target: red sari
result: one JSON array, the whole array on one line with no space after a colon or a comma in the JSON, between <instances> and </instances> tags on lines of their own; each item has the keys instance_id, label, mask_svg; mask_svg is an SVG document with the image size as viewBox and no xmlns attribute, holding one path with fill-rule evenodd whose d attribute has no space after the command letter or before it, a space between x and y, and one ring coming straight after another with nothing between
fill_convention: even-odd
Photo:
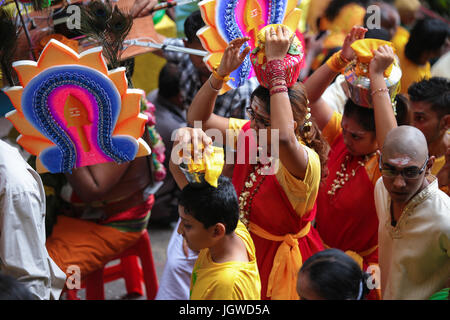
<instances>
[{"instance_id":1,"label":"red sari","mask_svg":"<svg viewBox=\"0 0 450 320\"><path fill-rule=\"evenodd\" d=\"M250 164L247 157L245 164L235 164L233 176L233 181L238 197L244 190L249 191L252 195L248 218L249 222L249 230L255 245L257 262L261 280L261 299L299 299L296 291L297 275L303 261L324 248L317 231L311 225L311 221L315 218L316 208L300 216L293 208L283 188L279 183L275 175L264 175L256 173L257 169L262 167L261 165ZM246 142L238 150L238 154L243 152L247 155L250 150L256 150L256 146L252 138L246 136ZM251 188L245 186L251 173L255 173L256 179ZM242 128L241 135L250 129L250 121Z\"/></svg>"},{"instance_id":2,"label":"red sari","mask_svg":"<svg viewBox=\"0 0 450 320\"><path fill-rule=\"evenodd\" d=\"M374 196L374 181L378 177L374 173L377 167L377 158L375 154L365 160L364 157L352 157L349 153L344 142L343 136L341 133L331 145L328 161L328 176L324 184L320 185L317 201L317 208L316 227L326 247L338 248L344 251L356 260L364 271L370 264L378 264L378 219L375 207ZM329 193L335 183L335 179L342 179L337 176L337 172L342 172L342 163L346 167L346 171L349 175L348 181L345 181L343 186L335 190L334 194ZM374 292L369 297L377 297ZM351 176L354 169L355 176Z\"/></svg>"}]
</instances>

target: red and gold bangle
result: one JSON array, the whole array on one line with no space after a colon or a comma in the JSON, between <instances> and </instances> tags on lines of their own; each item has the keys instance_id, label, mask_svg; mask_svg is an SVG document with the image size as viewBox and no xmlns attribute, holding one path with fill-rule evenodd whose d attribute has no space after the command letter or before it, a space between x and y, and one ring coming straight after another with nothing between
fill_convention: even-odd
<instances>
[{"instance_id":1,"label":"red and gold bangle","mask_svg":"<svg viewBox=\"0 0 450 320\"><path fill-rule=\"evenodd\" d=\"M284 67L284 61L282 60L271 60L266 62L266 74L268 79L269 90L277 86L286 86L286 71Z\"/></svg>"},{"instance_id":2,"label":"red and gold bangle","mask_svg":"<svg viewBox=\"0 0 450 320\"><path fill-rule=\"evenodd\" d=\"M271 82L270 84L270 88L273 88L279 86L286 86L286 81L283 79L278 79L281 81L277 82Z\"/></svg>"},{"instance_id":3,"label":"red and gold bangle","mask_svg":"<svg viewBox=\"0 0 450 320\"><path fill-rule=\"evenodd\" d=\"M271 89L270 90L269 92L271 96L278 93L288 92L288 88L285 86L279 86L279 87Z\"/></svg>"}]
</instances>

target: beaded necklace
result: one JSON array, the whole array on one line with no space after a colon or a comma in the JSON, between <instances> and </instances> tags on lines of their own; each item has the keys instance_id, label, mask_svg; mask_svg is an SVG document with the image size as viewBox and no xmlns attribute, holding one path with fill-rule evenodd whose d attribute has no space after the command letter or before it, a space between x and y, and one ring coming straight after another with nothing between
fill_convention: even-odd
<instances>
[{"instance_id":1,"label":"beaded necklace","mask_svg":"<svg viewBox=\"0 0 450 320\"><path fill-rule=\"evenodd\" d=\"M239 196L239 217L242 223L249 229L250 214L252 205L253 198L258 191L265 178L270 167L271 163L270 162L266 165L259 163L253 166L252 170L244 184L244 186Z\"/></svg>"},{"instance_id":2,"label":"beaded necklace","mask_svg":"<svg viewBox=\"0 0 450 320\"><path fill-rule=\"evenodd\" d=\"M365 155L363 161L359 160L358 163L357 161L358 165L355 169L352 169L350 173L347 173L347 166L350 159L351 161L351 157L350 155L346 155L341 167L340 171L336 171L336 178L334 179L330 189L327 193L331 196L335 195L338 189L342 188L345 184L350 178L355 176L357 171L360 167L365 167L366 164L369 160L375 153L372 153L368 155Z\"/></svg>"}]
</instances>

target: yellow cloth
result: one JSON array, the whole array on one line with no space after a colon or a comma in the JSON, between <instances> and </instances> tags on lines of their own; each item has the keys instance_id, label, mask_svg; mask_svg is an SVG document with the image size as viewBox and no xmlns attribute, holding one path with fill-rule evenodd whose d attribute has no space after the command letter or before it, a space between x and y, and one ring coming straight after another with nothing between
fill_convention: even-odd
<instances>
[{"instance_id":1,"label":"yellow cloth","mask_svg":"<svg viewBox=\"0 0 450 320\"><path fill-rule=\"evenodd\" d=\"M198 258L193 269L191 280L191 287L190 300L260 300L261 284L255 254L255 249L252 238L244 225L239 220L235 233L245 244L250 262L243 262L233 261L221 263L215 263L212 259L208 248L200 251Z\"/></svg>"},{"instance_id":2,"label":"yellow cloth","mask_svg":"<svg viewBox=\"0 0 450 320\"><path fill-rule=\"evenodd\" d=\"M222 171L224 163L224 152L223 148L213 147L213 153L210 155L205 154L204 160L200 163L194 163L194 160L192 158L190 164L188 164L188 168L189 172L205 172L205 180L212 186L217 188L218 184L218 179Z\"/></svg>"},{"instance_id":3,"label":"yellow cloth","mask_svg":"<svg viewBox=\"0 0 450 320\"><path fill-rule=\"evenodd\" d=\"M298 244L298 239L304 237L309 233L311 226L310 222L296 234L287 234L283 236L276 236L271 234L262 228L251 222L248 224L251 232L262 238L269 240L282 242L278 249L274 258L273 265L269 276L268 283L267 296L274 300L298 300L299 298L296 288L298 274L303 262L302 256Z\"/></svg>"},{"instance_id":4,"label":"yellow cloth","mask_svg":"<svg viewBox=\"0 0 450 320\"><path fill-rule=\"evenodd\" d=\"M404 51L404 46L397 53L400 63L400 67L402 71L402 74L400 88L400 93L406 94L409 87L412 83L417 82L421 80L431 78L431 69L429 61L424 65L420 66L411 61L405 56Z\"/></svg>"},{"instance_id":5,"label":"yellow cloth","mask_svg":"<svg viewBox=\"0 0 450 320\"><path fill-rule=\"evenodd\" d=\"M435 176L436 176L441 169L445 164L445 155L435 159L434 163L431 169L431 174Z\"/></svg>"},{"instance_id":6,"label":"yellow cloth","mask_svg":"<svg viewBox=\"0 0 450 320\"><path fill-rule=\"evenodd\" d=\"M391 47L391 48L395 50L392 43L390 42L378 39L362 39L354 41L351 45L351 47L355 53L358 62L364 64L369 64L371 60L372 60L374 56L373 51L378 49L380 46L387 45ZM362 67L361 69L357 64L355 72L357 75L362 76L369 77L368 68L364 71ZM389 77L392 70L393 64L392 64L385 70L384 75L385 77Z\"/></svg>"},{"instance_id":7,"label":"yellow cloth","mask_svg":"<svg viewBox=\"0 0 450 320\"><path fill-rule=\"evenodd\" d=\"M283 189L296 213L301 217L304 214L312 210L317 196L321 177L321 166L318 154L312 149L304 145L303 146L308 155L308 163L304 179L302 180L295 177L283 166L281 162L277 162L278 168L276 175L277 180ZM230 118L229 121L229 129L234 131L233 135L237 138L240 130L249 120ZM236 141L233 141L233 147L236 147Z\"/></svg>"}]
</instances>

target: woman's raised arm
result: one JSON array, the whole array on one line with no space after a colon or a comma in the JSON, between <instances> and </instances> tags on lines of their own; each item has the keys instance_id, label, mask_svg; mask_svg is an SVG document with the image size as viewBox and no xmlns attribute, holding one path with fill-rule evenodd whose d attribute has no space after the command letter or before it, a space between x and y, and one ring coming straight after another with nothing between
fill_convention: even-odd
<instances>
[{"instance_id":1,"label":"woman's raised arm","mask_svg":"<svg viewBox=\"0 0 450 320\"><path fill-rule=\"evenodd\" d=\"M330 120L333 114L333 110L321 97L324 92L336 76L354 57L354 53L350 45L355 41L363 38L368 29L362 27L354 26L350 32L346 37L342 49L336 53L325 63L314 72L304 83L309 100L312 106L311 113L320 129L322 130Z\"/></svg>"},{"instance_id":2,"label":"woman's raised arm","mask_svg":"<svg viewBox=\"0 0 450 320\"><path fill-rule=\"evenodd\" d=\"M201 121L203 130L214 129L219 129L225 137L229 119L214 114L213 112L216 99L219 92L230 73L240 66L250 49L249 47L245 48L240 54L239 52L241 47L249 38L239 38L231 41L225 50L220 64L216 71L212 73L208 79L197 93L194 98L187 112L187 119L190 126L194 126L194 121Z\"/></svg>"}]
</instances>

